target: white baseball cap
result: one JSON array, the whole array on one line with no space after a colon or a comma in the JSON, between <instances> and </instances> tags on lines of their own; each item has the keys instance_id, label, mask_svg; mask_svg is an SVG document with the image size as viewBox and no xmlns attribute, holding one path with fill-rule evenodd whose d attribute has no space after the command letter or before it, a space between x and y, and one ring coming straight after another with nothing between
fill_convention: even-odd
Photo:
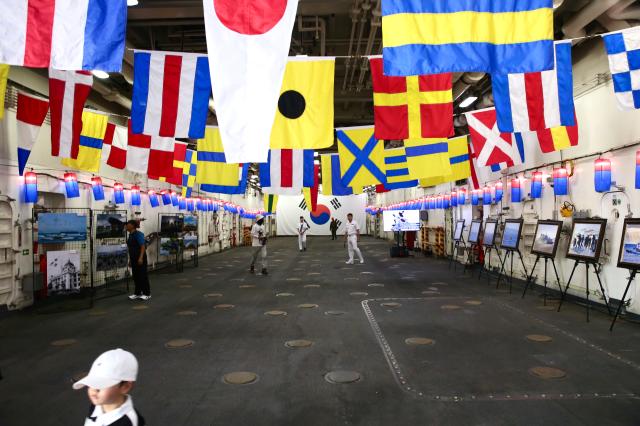
<instances>
[{"instance_id":1,"label":"white baseball cap","mask_svg":"<svg viewBox=\"0 0 640 426\"><path fill-rule=\"evenodd\" d=\"M89 374L85 377L73 384L73 389L80 389L86 386L96 389L102 389L117 385L123 381L136 381L138 370L138 364L137 360L133 354L127 351L119 349L110 350L100 355L92 364Z\"/></svg>"},{"instance_id":2,"label":"white baseball cap","mask_svg":"<svg viewBox=\"0 0 640 426\"><path fill-rule=\"evenodd\" d=\"M260 214L257 214L256 216L256 220L260 220L264 218L264 216Z\"/></svg>"}]
</instances>

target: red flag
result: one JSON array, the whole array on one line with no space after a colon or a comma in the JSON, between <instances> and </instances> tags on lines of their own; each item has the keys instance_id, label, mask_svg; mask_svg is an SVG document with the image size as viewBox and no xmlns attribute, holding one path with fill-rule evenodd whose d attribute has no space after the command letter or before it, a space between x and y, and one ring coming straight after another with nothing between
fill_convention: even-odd
<instances>
[{"instance_id":1,"label":"red flag","mask_svg":"<svg viewBox=\"0 0 640 426\"><path fill-rule=\"evenodd\" d=\"M149 175L150 178L170 183L176 185L182 185L183 175L183 167L185 163L187 148L188 144L179 142L175 142L173 157L173 166L168 173L165 171L163 176L157 176Z\"/></svg>"},{"instance_id":2,"label":"red flag","mask_svg":"<svg viewBox=\"0 0 640 426\"><path fill-rule=\"evenodd\" d=\"M511 133L501 133L498 129L495 108L485 110L465 113L466 116L478 166L489 166L504 163L507 167L522 164L522 158L515 139Z\"/></svg>"},{"instance_id":3,"label":"red flag","mask_svg":"<svg viewBox=\"0 0 640 426\"><path fill-rule=\"evenodd\" d=\"M93 77L89 71L65 71L49 69L49 94L50 106L52 155L57 157L77 159L78 155L80 134L82 129L82 113L84 106L92 87Z\"/></svg>"},{"instance_id":4,"label":"red flag","mask_svg":"<svg viewBox=\"0 0 640 426\"><path fill-rule=\"evenodd\" d=\"M131 124L131 120L129 120L126 168L133 172L145 174L152 176L160 176L173 168L173 156L175 140L170 138L132 133Z\"/></svg>"},{"instance_id":5,"label":"red flag","mask_svg":"<svg viewBox=\"0 0 640 426\"><path fill-rule=\"evenodd\" d=\"M390 77L383 74L383 58L370 58L370 64L374 96L374 111L375 135L378 140L398 139L447 138L454 135L453 114L452 73L403 77Z\"/></svg>"},{"instance_id":6,"label":"red flag","mask_svg":"<svg viewBox=\"0 0 640 426\"><path fill-rule=\"evenodd\" d=\"M17 151L18 155L19 175L22 176L31 151L36 140L49 108L49 102L45 99L37 97L21 92L18 93L16 120L17 118L17 140L18 144Z\"/></svg>"},{"instance_id":7,"label":"red flag","mask_svg":"<svg viewBox=\"0 0 640 426\"><path fill-rule=\"evenodd\" d=\"M126 165L127 129L123 127L108 123L103 146L102 158L106 159L106 164L117 169L124 169Z\"/></svg>"},{"instance_id":8,"label":"red flag","mask_svg":"<svg viewBox=\"0 0 640 426\"><path fill-rule=\"evenodd\" d=\"M476 171L476 158L473 149L472 145L468 142L469 165L470 169L470 176L473 189L479 189L480 186Z\"/></svg>"}]
</instances>

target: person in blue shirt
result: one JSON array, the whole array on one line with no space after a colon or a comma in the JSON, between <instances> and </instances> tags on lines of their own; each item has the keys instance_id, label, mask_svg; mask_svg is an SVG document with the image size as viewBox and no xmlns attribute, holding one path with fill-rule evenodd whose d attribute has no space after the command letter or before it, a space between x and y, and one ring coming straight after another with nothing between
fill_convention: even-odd
<instances>
[{"instance_id":1,"label":"person in blue shirt","mask_svg":"<svg viewBox=\"0 0 640 426\"><path fill-rule=\"evenodd\" d=\"M134 282L135 288L134 294L130 295L129 299L133 300L140 299L145 301L151 299L150 290L150 285L147 272L147 260L145 240L144 234L139 229L139 223L135 220L129 220L126 225L127 231L129 234L127 241L129 256L129 261L132 272L132 277Z\"/></svg>"}]
</instances>

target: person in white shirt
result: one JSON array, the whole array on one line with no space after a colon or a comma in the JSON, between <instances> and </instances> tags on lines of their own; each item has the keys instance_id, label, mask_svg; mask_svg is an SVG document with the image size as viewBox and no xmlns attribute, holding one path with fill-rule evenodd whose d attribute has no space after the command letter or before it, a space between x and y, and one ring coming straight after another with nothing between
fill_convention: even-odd
<instances>
[{"instance_id":1,"label":"person in white shirt","mask_svg":"<svg viewBox=\"0 0 640 426\"><path fill-rule=\"evenodd\" d=\"M360 234L360 229L358 224L353 220L353 216L350 212L347 216L347 222L345 226L345 237L347 244L348 249L349 259L346 263L349 264L353 264L354 258L354 251L358 256L361 264L363 264L364 260L360 250L357 244L359 240Z\"/></svg>"},{"instance_id":2,"label":"person in white shirt","mask_svg":"<svg viewBox=\"0 0 640 426\"><path fill-rule=\"evenodd\" d=\"M298 226L298 237L299 249L302 253L302 251L306 251L306 246L307 232L310 228L306 221L305 221L303 216L300 216L300 222Z\"/></svg>"},{"instance_id":3,"label":"person in white shirt","mask_svg":"<svg viewBox=\"0 0 640 426\"><path fill-rule=\"evenodd\" d=\"M250 268L250 272L254 273L255 269L255 265L258 255L261 255L261 260L262 268L261 272L263 275L267 275L267 246L266 248L267 239L264 226L264 216L258 214L256 217L256 222L251 229L252 245L254 249Z\"/></svg>"}]
</instances>

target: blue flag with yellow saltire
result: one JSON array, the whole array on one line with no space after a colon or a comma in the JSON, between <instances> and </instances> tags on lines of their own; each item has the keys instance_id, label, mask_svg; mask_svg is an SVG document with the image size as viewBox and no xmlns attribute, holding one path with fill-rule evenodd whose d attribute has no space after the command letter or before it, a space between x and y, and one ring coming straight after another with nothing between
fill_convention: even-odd
<instances>
[{"instance_id":1,"label":"blue flag with yellow saltire","mask_svg":"<svg viewBox=\"0 0 640 426\"><path fill-rule=\"evenodd\" d=\"M82 129L80 134L78 155L77 159L63 158L60 164L76 169L94 173L98 173L100 168L101 162L102 147L107 129L108 120L108 116L102 113L85 110L82 114Z\"/></svg>"},{"instance_id":2,"label":"blue flag with yellow saltire","mask_svg":"<svg viewBox=\"0 0 640 426\"><path fill-rule=\"evenodd\" d=\"M471 175L472 168L471 159L469 153L468 138L466 135L461 137L453 138L448 140L448 159L450 166L450 173L423 179L420 179L420 186L434 186L443 183L456 181L469 178Z\"/></svg>"},{"instance_id":3,"label":"blue flag with yellow saltire","mask_svg":"<svg viewBox=\"0 0 640 426\"><path fill-rule=\"evenodd\" d=\"M236 179L235 184L231 185L213 184L200 184L200 189L203 191L212 193L229 194L236 195L245 194L246 190L249 166L249 162L245 164L233 164L235 167Z\"/></svg>"},{"instance_id":4,"label":"blue flag with yellow saltire","mask_svg":"<svg viewBox=\"0 0 640 426\"><path fill-rule=\"evenodd\" d=\"M384 74L390 76L405 76L453 72L522 73L549 70L554 68L554 51L553 0L382 0L382 19Z\"/></svg>"},{"instance_id":5,"label":"blue flag with yellow saltire","mask_svg":"<svg viewBox=\"0 0 640 426\"><path fill-rule=\"evenodd\" d=\"M201 184L228 186L238 186L238 163L227 163L218 126L207 126L204 138L197 141L197 164L198 162L196 181Z\"/></svg>"},{"instance_id":6,"label":"blue flag with yellow saltire","mask_svg":"<svg viewBox=\"0 0 640 426\"><path fill-rule=\"evenodd\" d=\"M386 182L384 159L384 142L376 139L374 135L374 126L363 126L357 127L336 129L336 133L338 149L343 185L358 189L367 186L382 184Z\"/></svg>"},{"instance_id":7,"label":"blue flag with yellow saltire","mask_svg":"<svg viewBox=\"0 0 640 426\"><path fill-rule=\"evenodd\" d=\"M417 179L432 178L451 174L451 167L449 161L449 149L447 139L410 139L403 142L406 150L407 162L411 177Z\"/></svg>"},{"instance_id":8,"label":"blue flag with yellow saltire","mask_svg":"<svg viewBox=\"0 0 640 426\"><path fill-rule=\"evenodd\" d=\"M418 179L412 179L408 166L407 159L404 146L400 148L388 149L384 151L386 183L384 185L385 189L390 190L408 188L414 187L418 185Z\"/></svg>"},{"instance_id":9,"label":"blue flag with yellow saltire","mask_svg":"<svg viewBox=\"0 0 640 426\"><path fill-rule=\"evenodd\" d=\"M197 156L197 151L187 149L185 154L184 161L182 164L182 197L191 197L192 190L195 185L196 181L198 165Z\"/></svg>"},{"instance_id":10,"label":"blue flag with yellow saltire","mask_svg":"<svg viewBox=\"0 0 640 426\"><path fill-rule=\"evenodd\" d=\"M354 194L353 188L344 185L341 178L340 159L338 154L325 154L321 156L322 193L322 194L327 195L345 196Z\"/></svg>"}]
</instances>

